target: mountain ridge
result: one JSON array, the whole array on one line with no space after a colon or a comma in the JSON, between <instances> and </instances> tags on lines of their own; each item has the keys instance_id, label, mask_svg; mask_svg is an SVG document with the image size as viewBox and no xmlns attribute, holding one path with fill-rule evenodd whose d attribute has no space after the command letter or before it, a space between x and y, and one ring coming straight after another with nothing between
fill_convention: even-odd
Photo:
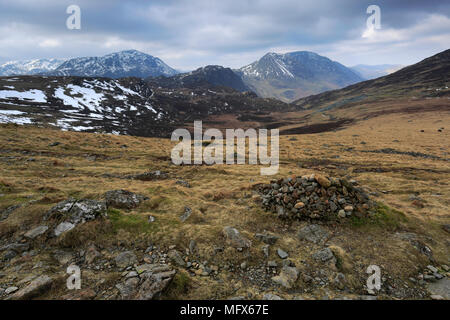
<instances>
[{"instance_id":1,"label":"mountain ridge","mask_svg":"<svg viewBox=\"0 0 450 320\"><path fill-rule=\"evenodd\" d=\"M260 96L265 97L274 97L286 102L291 102L301 97L329 90L343 87L363 80L359 75L343 65L337 62L313 52L307 51L297 51L282 54L274 53L268 53L258 60L235 71L242 77L245 84Z\"/></svg>"},{"instance_id":2,"label":"mountain ridge","mask_svg":"<svg viewBox=\"0 0 450 320\"><path fill-rule=\"evenodd\" d=\"M41 59L21 60L9 61L4 63L0 65L0 76L26 75L34 75L43 73L51 71L55 69L67 60L65 59L50 58L48 59Z\"/></svg>"},{"instance_id":3,"label":"mountain ridge","mask_svg":"<svg viewBox=\"0 0 450 320\"><path fill-rule=\"evenodd\" d=\"M134 77L145 78L151 76L162 76L160 75L171 76L177 74L178 72L164 63L161 59L136 50L127 50L96 57L84 57L74 58L66 61L53 71L47 73L46 75L53 76L73 76L96 77L106 77L115 79L133 76Z\"/></svg>"}]
</instances>

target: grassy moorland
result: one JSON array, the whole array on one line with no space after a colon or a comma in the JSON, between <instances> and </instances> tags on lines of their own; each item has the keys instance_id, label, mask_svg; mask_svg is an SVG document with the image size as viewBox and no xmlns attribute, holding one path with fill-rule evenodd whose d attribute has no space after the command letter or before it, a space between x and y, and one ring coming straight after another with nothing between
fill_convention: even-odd
<instances>
[{"instance_id":1,"label":"grassy moorland","mask_svg":"<svg viewBox=\"0 0 450 320\"><path fill-rule=\"evenodd\" d=\"M115 257L124 250L133 251L137 256L136 266L147 262L148 246L162 256L170 250L177 250L186 264L183 268L169 259L165 261L178 271L160 299L224 299L239 296L257 300L269 292L286 299L358 298L365 295L366 270L369 265L379 265L382 271L383 288L379 298L428 298L429 294L420 276L428 264L436 266L444 276L449 262L449 235L443 226L450 224L449 208L450 196L449 128L450 112L444 109L426 113L399 112L387 115L380 114L336 131L301 135L284 135L280 137L280 170L276 176L268 177L259 175L259 166L244 165L176 166L171 163L170 152L175 143L166 139L69 132L26 126L0 125L0 212L19 204L0 224L0 247L13 242L30 244L28 250L0 261L0 288L23 287L39 275L46 274L54 279L50 288L37 297L52 299L75 297L65 286L66 268L71 261L80 265L83 273L83 294L74 298L112 299L121 298L116 286L125 275L124 270L115 266ZM313 173L356 180L379 205L371 217L350 217L329 221L281 220L273 213L264 211L253 186L284 177L308 175ZM132 210L108 208L107 217L84 223L58 237L39 237L31 241L23 235L40 224L47 211L59 202L69 198L101 200L105 192L122 188L151 198ZM316 222L331 234L325 245L331 249L335 258L333 263L317 262L312 255L324 246L298 239L297 233L302 227ZM280 273L283 263L277 253L278 247L286 252L300 274L289 290L271 281L271 277ZM251 248L241 251L226 244L222 232L225 226L234 227L251 242ZM279 237L276 243L270 246L269 257L264 257L263 244L254 235L265 231ZM129 176L156 170L167 173L167 178L144 181L129 178ZM79 258L93 246L99 257L90 264ZM188 206L193 212L184 222L179 219ZM266 268L268 261L274 261L278 267ZM196 244L195 250L189 248L193 239ZM181 180L191 185L176 183Z\"/></svg>"}]
</instances>

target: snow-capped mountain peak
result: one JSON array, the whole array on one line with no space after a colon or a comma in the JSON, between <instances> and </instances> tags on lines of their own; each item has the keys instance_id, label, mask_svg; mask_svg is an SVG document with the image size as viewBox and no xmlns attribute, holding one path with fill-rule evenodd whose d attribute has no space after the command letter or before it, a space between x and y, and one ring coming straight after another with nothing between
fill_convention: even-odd
<instances>
[{"instance_id":1,"label":"snow-capped mountain peak","mask_svg":"<svg viewBox=\"0 0 450 320\"><path fill-rule=\"evenodd\" d=\"M316 94L328 90L340 88L363 80L359 75L343 65L328 58L309 51L299 51L282 54L274 53L268 53L258 60L238 70L247 86L259 95L263 97L276 97L284 101L291 101L307 95Z\"/></svg>"},{"instance_id":2,"label":"snow-capped mountain peak","mask_svg":"<svg viewBox=\"0 0 450 320\"><path fill-rule=\"evenodd\" d=\"M75 58L67 61L57 68L51 75L74 76L90 76L103 77L118 78L131 76L144 78L148 77L165 76L171 76L178 72L166 64L160 59L136 50L128 50L114 53L99 57L89 57Z\"/></svg>"},{"instance_id":3,"label":"snow-capped mountain peak","mask_svg":"<svg viewBox=\"0 0 450 320\"><path fill-rule=\"evenodd\" d=\"M39 74L47 72L54 70L62 64L66 60L62 59L49 58L51 59L37 59L29 60L13 61L9 61L1 65L0 66L0 76L23 75L32 75Z\"/></svg>"}]
</instances>

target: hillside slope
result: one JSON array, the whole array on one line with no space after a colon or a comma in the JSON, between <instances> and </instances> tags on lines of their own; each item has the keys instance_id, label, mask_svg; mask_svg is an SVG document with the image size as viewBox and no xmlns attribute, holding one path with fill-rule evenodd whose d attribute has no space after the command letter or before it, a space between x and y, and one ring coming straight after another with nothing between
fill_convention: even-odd
<instances>
[{"instance_id":1,"label":"hillside slope","mask_svg":"<svg viewBox=\"0 0 450 320\"><path fill-rule=\"evenodd\" d=\"M223 66L209 65L211 66L206 66L187 73L179 74L169 77L150 78L148 81L153 84L168 88L192 88L190 89L199 88L229 87L242 92L249 91L249 89L238 75L229 68L221 67Z\"/></svg>"},{"instance_id":2,"label":"hillside slope","mask_svg":"<svg viewBox=\"0 0 450 320\"><path fill-rule=\"evenodd\" d=\"M448 99L450 92L449 88L450 82L450 49L425 59L417 64L409 66L389 75L379 78L358 83L339 90L330 91L300 99L294 102L294 104L304 109L312 109L322 111L330 111L336 108L346 108L364 103L379 102L384 100L401 99L422 99L443 98L446 104L449 104Z\"/></svg>"},{"instance_id":3,"label":"hillside slope","mask_svg":"<svg viewBox=\"0 0 450 320\"><path fill-rule=\"evenodd\" d=\"M223 125L231 119L240 119L251 124L246 125L260 126L260 122L274 121L264 116L274 111L285 111L292 107L285 103L272 99L261 99L251 92L242 93L227 87L218 87L213 90L206 88L167 88L152 84L138 78L124 78L120 79L77 77L18 76L20 77L0 77L0 123L32 124L58 127L65 130L99 132L145 136L168 137L176 127L184 127L187 122L191 125L194 120L206 120L211 118L213 123L217 123L216 116L229 115L228 120L220 121Z\"/></svg>"}]
</instances>

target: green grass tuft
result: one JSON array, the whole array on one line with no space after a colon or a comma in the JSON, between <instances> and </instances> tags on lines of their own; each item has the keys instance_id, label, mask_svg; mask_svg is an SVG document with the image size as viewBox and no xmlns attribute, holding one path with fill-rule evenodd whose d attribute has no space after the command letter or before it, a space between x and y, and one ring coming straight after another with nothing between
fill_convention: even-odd
<instances>
[{"instance_id":1,"label":"green grass tuft","mask_svg":"<svg viewBox=\"0 0 450 320\"><path fill-rule=\"evenodd\" d=\"M388 206L384 204L379 202L374 209L376 211L370 216L361 218L354 215L351 216L350 219L351 224L355 227L370 227L381 228L389 230L396 230L400 227L402 223L407 222L407 218L403 213Z\"/></svg>"}]
</instances>

